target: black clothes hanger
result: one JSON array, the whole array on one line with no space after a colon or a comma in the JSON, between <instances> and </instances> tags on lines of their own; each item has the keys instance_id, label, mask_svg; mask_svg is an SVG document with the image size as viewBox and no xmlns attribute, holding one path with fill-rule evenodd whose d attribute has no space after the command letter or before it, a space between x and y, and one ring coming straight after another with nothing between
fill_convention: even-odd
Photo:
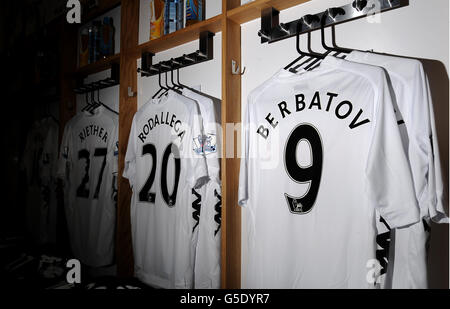
<instances>
[{"instance_id":1,"label":"black clothes hanger","mask_svg":"<svg viewBox=\"0 0 450 309\"><path fill-rule=\"evenodd\" d=\"M328 8L326 12L322 17L321 22L321 42L324 49L328 51L333 51L341 53L349 53L353 51L351 49L343 48L336 46L334 41L332 47L326 45L325 38L325 32L324 28L325 28L326 19L329 17L334 20L337 15L345 15L345 10L341 8Z\"/></svg>"},{"instance_id":2,"label":"black clothes hanger","mask_svg":"<svg viewBox=\"0 0 450 309\"><path fill-rule=\"evenodd\" d=\"M86 111L90 112L91 104L89 101L89 90L90 88L87 84L84 89L85 91L86 89L85 96L86 104L84 108L82 110L83 112Z\"/></svg>"},{"instance_id":3,"label":"black clothes hanger","mask_svg":"<svg viewBox=\"0 0 450 309\"><path fill-rule=\"evenodd\" d=\"M155 94L152 98L153 99L154 99L158 96L161 91L166 90L168 89L164 87L163 86L161 82L161 68L159 68L159 77L158 79L160 88Z\"/></svg>"},{"instance_id":4,"label":"black clothes hanger","mask_svg":"<svg viewBox=\"0 0 450 309\"><path fill-rule=\"evenodd\" d=\"M313 59L309 59L291 69L291 73L292 72L296 73L299 68L306 64L309 64L303 69L308 70L315 64L319 62L325 58L330 52L331 51L327 51L323 54L315 52L312 50L311 39L312 34L310 33L313 31L309 31L311 32L308 32L308 42L307 46L308 50L311 55L315 56L316 59L312 62L309 62ZM316 15L306 15L304 18L304 22L311 28L312 23L318 23L320 22L320 18Z\"/></svg>"},{"instance_id":5,"label":"black clothes hanger","mask_svg":"<svg viewBox=\"0 0 450 309\"><path fill-rule=\"evenodd\" d=\"M182 85L178 83L178 84L174 82L173 76L174 74L174 67L173 69L174 64L178 66L179 65L181 65L182 64L178 62L172 58L171 61L170 59L172 69L171 72L171 81L174 86L178 89L182 89L183 87ZM179 69L177 69L177 79L179 82Z\"/></svg>"},{"instance_id":6,"label":"black clothes hanger","mask_svg":"<svg viewBox=\"0 0 450 309\"><path fill-rule=\"evenodd\" d=\"M160 98L168 93L171 89L168 84L167 71L165 73L165 91L161 93L158 97L159 98Z\"/></svg>"},{"instance_id":7,"label":"black clothes hanger","mask_svg":"<svg viewBox=\"0 0 450 309\"><path fill-rule=\"evenodd\" d=\"M334 51L335 52L334 56L336 56L341 53L347 53L351 52L351 50L338 47L330 47L326 45L325 40L325 27L326 19L329 17L333 19L338 15L342 15L346 13L345 12L342 8L330 8L332 9L327 9L325 13L323 14L320 23L321 21L321 28L320 26L321 34L321 42L322 46L326 51L324 55L325 57L329 54ZM313 70L319 66L320 65L319 61L324 59L325 58L321 59L318 59L314 61L307 66L306 65L305 70Z\"/></svg>"},{"instance_id":8,"label":"black clothes hanger","mask_svg":"<svg viewBox=\"0 0 450 309\"><path fill-rule=\"evenodd\" d=\"M102 102L101 103L100 96L100 88L98 88L97 91L97 100L98 106L94 108L94 110L99 107L102 106L104 107L113 113L117 115L119 115L119 113L112 109L108 106Z\"/></svg>"},{"instance_id":9,"label":"black clothes hanger","mask_svg":"<svg viewBox=\"0 0 450 309\"><path fill-rule=\"evenodd\" d=\"M341 58L345 58L347 54L348 54L354 50L352 49L338 47L336 43L336 39L335 26L333 25L331 26L332 38L332 47L327 46L325 42L325 24L327 17L334 19L338 15L344 15L345 11L341 8L329 8L326 12L322 17L321 22L321 41L323 48L327 50L327 53L335 52L333 56L337 57L342 54ZM313 70L318 67L320 63L316 65L317 62L311 64L307 67L305 69L309 70Z\"/></svg>"},{"instance_id":10,"label":"black clothes hanger","mask_svg":"<svg viewBox=\"0 0 450 309\"><path fill-rule=\"evenodd\" d=\"M336 43L336 36L335 25L333 25L331 26L332 38L332 46L336 49L340 49L340 48ZM350 50L350 52L343 52L345 51L339 52L337 52L333 55L336 56L340 56L340 58L345 59L348 54L354 50L352 49L347 49L345 50Z\"/></svg>"},{"instance_id":11,"label":"black clothes hanger","mask_svg":"<svg viewBox=\"0 0 450 309\"><path fill-rule=\"evenodd\" d=\"M95 101L95 95L96 85L99 83L93 83L92 86L91 99L92 103L93 103L89 109L89 110L92 114L101 104L99 101ZM97 89L99 92L98 88Z\"/></svg>"},{"instance_id":12,"label":"black clothes hanger","mask_svg":"<svg viewBox=\"0 0 450 309\"><path fill-rule=\"evenodd\" d=\"M314 58L315 58L314 54L307 53L302 51L300 48L300 35L302 31L303 27L303 23L304 24L309 27L310 24L311 26L311 17L309 17L313 15L307 15L303 17L302 17L300 21L297 23L296 40L296 49L300 56L294 60L294 61L287 65L284 69L287 70L293 66L293 65L299 61L304 58L308 58L307 59L304 63L308 62L309 61Z\"/></svg>"},{"instance_id":13,"label":"black clothes hanger","mask_svg":"<svg viewBox=\"0 0 450 309\"><path fill-rule=\"evenodd\" d=\"M173 91L181 95L182 94L178 89L173 81L173 66L171 62L169 66L169 64L165 64L166 67L171 69L170 70L171 77L170 79L172 83L172 86L169 86L168 80L169 80L167 76L168 72L166 70L166 83L168 88Z\"/></svg>"}]
</instances>

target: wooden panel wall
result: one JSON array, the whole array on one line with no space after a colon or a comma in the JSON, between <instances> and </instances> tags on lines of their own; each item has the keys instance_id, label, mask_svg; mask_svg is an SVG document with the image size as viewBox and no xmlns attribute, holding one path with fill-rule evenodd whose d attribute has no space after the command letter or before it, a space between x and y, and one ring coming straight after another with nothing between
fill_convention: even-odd
<instances>
[{"instance_id":1,"label":"wooden panel wall","mask_svg":"<svg viewBox=\"0 0 450 309\"><path fill-rule=\"evenodd\" d=\"M66 123L76 114L76 96L73 90L75 83L73 76L73 72L75 72L77 64L77 26L68 24L64 17L59 20L60 26L60 44L59 48L60 52L60 95L61 99L59 113L60 130L59 139L59 145L61 142Z\"/></svg>"},{"instance_id":2,"label":"wooden panel wall","mask_svg":"<svg viewBox=\"0 0 450 309\"><path fill-rule=\"evenodd\" d=\"M240 25L228 20L224 17L223 24L222 41L222 121L224 148L224 156L230 153L228 147L234 147L234 158L226 158L222 160L222 236L221 261L222 273L221 282L222 288L235 289L240 288L241 274L241 210L237 204L238 197L239 167L240 162L238 158L237 150L237 146L238 139L234 136L234 145L226 144L231 138L226 134L234 134L234 132L226 132L227 124L236 124L241 122L241 75L232 75L231 68L231 61L234 60L240 64L241 62L241 32Z\"/></svg>"},{"instance_id":3,"label":"wooden panel wall","mask_svg":"<svg viewBox=\"0 0 450 309\"><path fill-rule=\"evenodd\" d=\"M127 51L138 45L139 21L139 0L122 0L121 15L121 39L120 80L119 133L119 167L118 190L117 231L116 230L117 239L116 252L117 270L119 277L132 277L134 273L134 266L132 246L130 214L130 203L132 194L128 180L122 177L124 167L124 163L130 130L133 117L137 110L137 97L128 97L128 87L131 87L133 92L137 93L137 74L136 59L128 55Z\"/></svg>"}]
</instances>

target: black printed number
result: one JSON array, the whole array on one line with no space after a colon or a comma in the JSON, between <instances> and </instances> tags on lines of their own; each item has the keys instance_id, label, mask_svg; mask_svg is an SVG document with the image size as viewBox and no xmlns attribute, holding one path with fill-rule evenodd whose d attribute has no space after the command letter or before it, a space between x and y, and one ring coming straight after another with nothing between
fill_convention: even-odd
<instances>
[{"instance_id":1,"label":"black printed number","mask_svg":"<svg viewBox=\"0 0 450 309\"><path fill-rule=\"evenodd\" d=\"M85 173L80 184L77 189L77 197L85 198L89 198L90 195L89 184L90 179L89 174L91 163L90 152L85 149L79 151L78 156L79 161L83 159L86 161L85 169ZM93 199L98 199L103 177L103 175L106 165L107 148L96 148L94 154L94 158L99 157L103 157L102 165L100 171Z\"/></svg>"},{"instance_id":2,"label":"black printed number","mask_svg":"<svg viewBox=\"0 0 450 309\"><path fill-rule=\"evenodd\" d=\"M165 150L163 156L161 169L161 192L163 199L169 207L175 206L176 202L178 188L181 170L181 162L179 154L179 150L177 146L173 144L169 144ZM157 156L156 147L152 144L147 144L143 146L143 155L150 154L153 160L150 174L145 184L139 193L139 198L140 202L144 202L155 203L156 193L150 192L154 182L156 174ZM175 181L172 194L168 192L167 177L167 171L170 154L173 154L175 165Z\"/></svg>"},{"instance_id":3,"label":"black printed number","mask_svg":"<svg viewBox=\"0 0 450 309\"><path fill-rule=\"evenodd\" d=\"M147 144L143 146L142 156L150 154L152 157L152 167L151 172L145 184L139 193L139 200L142 202L146 202L155 203L156 194L155 193L151 193L150 190L153 185L156 173L157 159L157 155L155 146L152 144Z\"/></svg>"},{"instance_id":4,"label":"black printed number","mask_svg":"<svg viewBox=\"0 0 450 309\"><path fill-rule=\"evenodd\" d=\"M170 144L166 149L163 156L162 166L161 181L161 189L163 198L169 207L173 207L175 205L176 201L177 194L180 175L181 169L181 164L180 159L179 152L178 148L174 145ZM175 182L173 192L169 194L167 186L167 171L168 161L171 153L173 154L175 162Z\"/></svg>"},{"instance_id":5,"label":"black printed number","mask_svg":"<svg viewBox=\"0 0 450 309\"><path fill-rule=\"evenodd\" d=\"M89 194L90 192L88 187L87 186L89 182L90 159L90 154L88 150L80 150L78 156L78 160L86 159L85 174L80 185L78 186L77 191L77 197L85 198L89 198Z\"/></svg>"},{"instance_id":6,"label":"black printed number","mask_svg":"<svg viewBox=\"0 0 450 309\"><path fill-rule=\"evenodd\" d=\"M298 183L309 183L309 189L302 197L295 197L285 193L286 200L290 211L295 214L305 214L311 211L313 207L317 197L319 189L322 171L323 161L323 149L321 139L319 133L313 126L306 124L301 124L292 131L286 144L285 151L285 164L286 170L291 179ZM298 144L302 141L305 141L309 143L312 163L307 167L303 167L299 165L296 158L297 148Z\"/></svg>"}]
</instances>

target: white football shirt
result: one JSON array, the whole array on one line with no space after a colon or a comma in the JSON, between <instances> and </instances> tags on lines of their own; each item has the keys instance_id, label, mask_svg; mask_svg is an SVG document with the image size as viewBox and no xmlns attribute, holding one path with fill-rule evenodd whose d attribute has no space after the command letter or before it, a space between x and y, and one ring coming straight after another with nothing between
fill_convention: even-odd
<instances>
[{"instance_id":1,"label":"white football shirt","mask_svg":"<svg viewBox=\"0 0 450 309\"><path fill-rule=\"evenodd\" d=\"M203 153L207 160L208 173L210 177L208 183L199 190L193 190L193 203L201 203L198 239L196 248L195 269L195 288L200 289L212 288L216 289L220 288L220 265L221 227L221 191L220 172L221 136L220 124L216 120L216 110L213 101L207 97L185 88L183 91L183 95L196 101L200 110L204 131L204 137L203 141L204 149Z\"/></svg>"},{"instance_id":2,"label":"white football shirt","mask_svg":"<svg viewBox=\"0 0 450 309\"><path fill-rule=\"evenodd\" d=\"M394 230L395 240L390 247L394 251L394 259L388 262L393 269L391 280L393 288L427 288L427 256L426 251L429 235L426 225L429 218L438 223L449 222L445 210L445 205L448 205L442 177L442 172L431 96L427 78L422 65L418 60L354 51L347 56L346 60L380 66L384 68L389 76L389 82L394 92L394 100L398 110L397 113L398 123L402 132L402 140L404 148L409 160L414 182L416 195L421 212L421 217L425 220L408 227Z\"/></svg>"},{"instance_id":3,"label":"white football shirt","mask_svg":"<svg viewBox=\"0 0 450 309\"><path fill-rule=\"evenodd\" d=\"M245 156L241 161L239 192L239 204L246 208L250 222L247 227L249 263L243 286L247 288L370 288L374 286L373 267L376 245L375 208L381 213L391 227L399 227L417 222L419 218L411 175L404 152L385 75L382 69L327 56L317 70L298 75L282 70L249 95L245 122Z\"/></svg>"},{"instance_id":4,"label":"white football shirt","mask_svg":"<svg viewBox=\"0 0 450 309\"><path fill-rule=\"evenodd\" d=\"M27 228L33 241L37 244L45 244L52 240L49 239L48 212L52 198L51 189L44 180L45 168L43 164L45 140L49 132L55 129L56 124L52 118L44 118L34 123L32 130L28 134L22 161L22 168L26 170L27 184L28 186L26 192L27 193L26 210Z\"/></svg>"},{"instance_id":5,"label":"white football shirt","mask_svg":"<svg viewBox=\"0 0 450 309\"><path fill-rule=\"evenodd\" d=\"M150 101L140 108L134 117L129 138L123 177L128 178L133 191L131 206L131 218L135 268L135 275L144 282L155 287L164 288L192 288L194 284L194 271L195 249L198 230L197 221L198 209L192 207L191 201L192 189L199 189L208 180L208 172L205 158L195 141L202 137L202 128L199 109L196 102L170 90L167 96Z\"/></svg>"},{"instance_id":6,"label":"white football shirt","mask_svg":"<svg viewBox=\"0 0 450 309\"><path fill-rule=\"evenodd\" d=\"M41 234L45 241L51 243L56 243L57 210L56 181L56 172L58 160L58 148L59 126L53 119L49 119L48 124L48 131L44 141L40 168L41 172L42 186L43 208L41 214Z\"/></svg>"},{"instance_id":7,"label":"white football shirt","mask_svg":"<svg viewBox=\"0 0 450 309\"><path fill-rule=\"evenodd\" d=\"M76 258L85 264L94 267L110 265L114 262L114 243L116 212L116 204L115 197L116 193L118 146L118 117L101 106L95 110L93 115L88 112L80 112L66 124L62 141L58 166L58 177L64 180L65 208L72 250Z\"/></svg>"}]
</instances>

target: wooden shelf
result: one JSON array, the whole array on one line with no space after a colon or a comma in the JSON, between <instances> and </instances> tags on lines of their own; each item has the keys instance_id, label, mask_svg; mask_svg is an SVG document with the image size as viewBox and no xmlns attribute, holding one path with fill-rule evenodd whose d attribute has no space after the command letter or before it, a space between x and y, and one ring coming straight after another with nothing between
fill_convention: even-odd
<instances>
[{"instance_id":1,"label":"wooden shelf","mask_svg":"<svg viewBox=\"0 0 450 309\"><path fill-rule=\"evenodd\" d=\"M247 22L261 17L261 10L265 8L272 7L279 11L304 3L311 0L255 0L255 1L228 11L227 14L227 18L239 24L242 24Z\"/></svg>"},{"instance_id":2,"label":"wooden shelf","mask_svg":"<svg viewBox=\"0 0 450 309\"><path fill-rule=\"evenodd\" d=\"M151 40L136 47L138 48L127 51L127 54L129 54L136 58L140 58L142 52L149 52L156 53L173 48L186 43L199 39L199 33L205 31L209 31L213 33L220 32L222 24L223 14L222 14L182 29L170 34L164 36L158 39Z\"/></svg>"},{"instance_id":3,"label":"wooden shelf","mask_svg":"<svg viewBox=\"0 0 450 309\"><path fill-rule=\"evenodd\" d=\"M110 68L112 63L119 63L120 61L120 54L116 54L105 59L103 59L92 64L89 64L85 66L78 68L75 73L77 75L88 75L100 72Z\"/></svg>"}]
</instances>

